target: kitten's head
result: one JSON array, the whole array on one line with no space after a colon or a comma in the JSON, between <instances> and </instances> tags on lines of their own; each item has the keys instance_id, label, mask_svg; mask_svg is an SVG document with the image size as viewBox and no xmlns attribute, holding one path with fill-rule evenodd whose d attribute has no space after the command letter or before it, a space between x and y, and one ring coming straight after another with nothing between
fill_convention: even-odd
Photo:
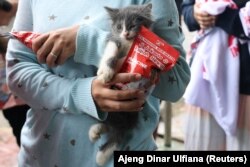
<instances>
[{"instance_id":1,"label":"kitten's head","mask_svg":"<svg viewBox=\"0 0 250 167\"><path fill-rule=\"evenodd\" d=\"M147 4L145 5L133 5L123 8L118 9L114 8L105 7L111 19L112 23L112 31L113 35L117 35L121 38L128 40L130 40L134 38L137 34L140 29L141 25L145 26L145 27L149 28L153 22L152 18L151 17L152 4Z\"/></svg>"}]
</instances>

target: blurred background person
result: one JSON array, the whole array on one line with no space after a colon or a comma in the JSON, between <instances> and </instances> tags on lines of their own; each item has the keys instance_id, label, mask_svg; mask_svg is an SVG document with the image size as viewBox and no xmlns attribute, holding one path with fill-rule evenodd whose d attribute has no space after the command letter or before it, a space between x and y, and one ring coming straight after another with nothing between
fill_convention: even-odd
<instances>
[{"instance_id":1,"label":"blurred background person","mask_svg":"<svg viewBox=\"0 0 250 167\"><path fill-rule=\"evenodd\" d=\"M190 105L187 106L187 112L188 116L187 120L185 140L185 148L188 150L250 150L250 120L249 122L250 114L250 67L249 69L250 61L250 57L249 53L248 42L237 42L239 51L239 64L240 68L238 69L239 73L239 99L234 99L239 102L238 104L238 109L236 112L236 131L234 135L230 135L226 134L224 129L220 125L220 120L216 120L214 116L210 113L214 111L207 111L198 106ZM228 35L232 35L238 39L246 41L249 40L248 34L245 33L243 29L243 25L239 15L240 9L244 7L248 0L236 0L232 1L239 7L237 9L228 7L221 14L214 16L200 10L200 5L193 0L183 0L182 7L182 12L184 19L189 31L197 31L201 29L205 30L211 27L218 27L225 31ZM192 74L191 80L198 77L198 76ZM231 104L227 103L224 107L227 107ZM216 44L220 46L220 43ZM219 63L225 63L224 61Z\"/></svg>"},{"instance_id":2,"label":"blurred background person","mask_svg":"<svg viewBox=\"0 0 250 167\"><path fill-rule=\"evenodd\" d=\"M0 108L2 111L4 116L8 121L10 125L11 126L18 145L20 146L20 136L21 130L26 118L26 114L28 109L29 109L29 106L24 103L21 99L11 93L6 83L5 59L5 55L7 47L8 41L8 39L4 37L0 37L0 89ZM17 10L18 2L17 0L0 0L0 34L11 31L12 26L15 16Z\"/></svg>"}]
</instances>

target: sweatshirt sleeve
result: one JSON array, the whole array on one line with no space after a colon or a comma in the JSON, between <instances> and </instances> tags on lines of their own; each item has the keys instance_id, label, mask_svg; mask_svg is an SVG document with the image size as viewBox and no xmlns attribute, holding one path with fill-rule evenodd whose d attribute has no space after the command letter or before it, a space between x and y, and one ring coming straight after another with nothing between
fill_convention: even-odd
<instances>
[{"instance_id":1,"label":"sweatshirt sleeve","mask_svg":"<svg viewBox=\"0 0 250 167\"><path fill-rule=\"evenodd\" d=\"M98 67L99 63L100 62L96 60L100 60L106 41L109 32L101 29L97 27L87 24L83 24L85 23L81 24L77 34L76 45L76 51L74 56L74 60L79 63L90 65L94 65L94 66ZM90 42L85 42L87 41L92 41Z\"/></svg>"},{"instance_id":2,"label":"sweatshirt sleeve","mask_svg":"<svg viewBox=\"0 0 250 167\"><path fill-rule=\"evenodd\" d=\"M82 78L80 77L75 78L71 77L62 77L54 72L55 70L50 69L45 65L39 64L36 57L33 52L17 40L11 39L8 46L7 57L7 81L11 91L18 95L34 109L40 111L56 111L64 113L83 114L83 113L88 114L100 120L104 119L106 118L106 114L97 110L91 95L91 85L93 77ZM14 25L14 29L17 31L32 31L32 11L30 1L26 0L24 1L19 1L19 7ZM64 68L64 66L60 68Z\"/></svg>"},{"instance_id":3,"label":"sweatshirt sleeve","mask_svg":"<svg viewBox=\"0 0 250 167\"><path fill-rule=\"evenodd\" d=\"M194 14L194 8L195 0L183 0L182 7L182 12L184 20L185 23L189 31L195 31L200 29L200 27L196 20L195 21Z\"/></svg>"},{"instance_id":4,"label":"sweatshirt sleeve","mask_svg":"<svg viewBox=\"0 0 250 167\"><path fill-rule=\"evenodd\" d=\"M185 59L185 53L184 49L182 45L184 38L182 33L179 28L178 13L177 8L174 1L156 0L152 0L150 1L153 5L153 15L156 22L154 26L154 32L162 38L179 51L180 57L177 62L175 66L169 71L161 74L159 83L156 86L152 94L154 96L161 99L169 101L174 102L178 100L182 97L189 82L190 78L190 70L188 65Z\"/></svg>"}]
</instances>

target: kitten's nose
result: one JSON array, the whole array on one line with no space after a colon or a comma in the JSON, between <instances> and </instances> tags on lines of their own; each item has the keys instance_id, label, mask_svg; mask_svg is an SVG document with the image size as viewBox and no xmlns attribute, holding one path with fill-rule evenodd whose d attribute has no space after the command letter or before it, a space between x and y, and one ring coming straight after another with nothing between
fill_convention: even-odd
<instances>
[{"instance_id":1,"label":"kitten's nose","mask_svg":"<svg viewBox=\"0 0 250 167\"><path fill-rule=\"evenodd\" d=\"M130 36L129 35L129 34L126 30L124 33L125 38L126 37Z\"/></svg>"}]
</instances>

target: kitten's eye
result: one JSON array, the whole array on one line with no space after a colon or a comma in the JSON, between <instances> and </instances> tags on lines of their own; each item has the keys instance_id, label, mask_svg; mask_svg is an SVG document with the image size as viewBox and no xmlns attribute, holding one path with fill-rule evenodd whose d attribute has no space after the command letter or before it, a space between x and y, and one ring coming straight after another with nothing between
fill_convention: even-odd
<instances>
[{"instance_id":1,"label":"kitten's eye","mask_svg":"<svg viewBox=\"0 0 250 167\"><path fill-rule=\"evenodd\" d=\"M143 18L142 17L138 17L136 20L138 21L136 22L142 22L143 20Z\"/></svg>"},{"instance_id":2,"label":"kitten's eye","mask_svg":"<svg viewBox=\"0 0 250 167\"><path fill-rule=\"evenodd\" d=\"M122 27L119 23L117 26L118 31L119 30L123 29L122 28Z\"/></svg>"},{"instance_id":3,"label":"kitten's eye","mask_svg":"<svg viewBox=\"0 0 250 167\"><path fill-rule=\"evenodd\" d=\"M130 27L129 25L129 30L130 30L136 27L135 25L131 25Z\"/></svg>"}]
</instances>

